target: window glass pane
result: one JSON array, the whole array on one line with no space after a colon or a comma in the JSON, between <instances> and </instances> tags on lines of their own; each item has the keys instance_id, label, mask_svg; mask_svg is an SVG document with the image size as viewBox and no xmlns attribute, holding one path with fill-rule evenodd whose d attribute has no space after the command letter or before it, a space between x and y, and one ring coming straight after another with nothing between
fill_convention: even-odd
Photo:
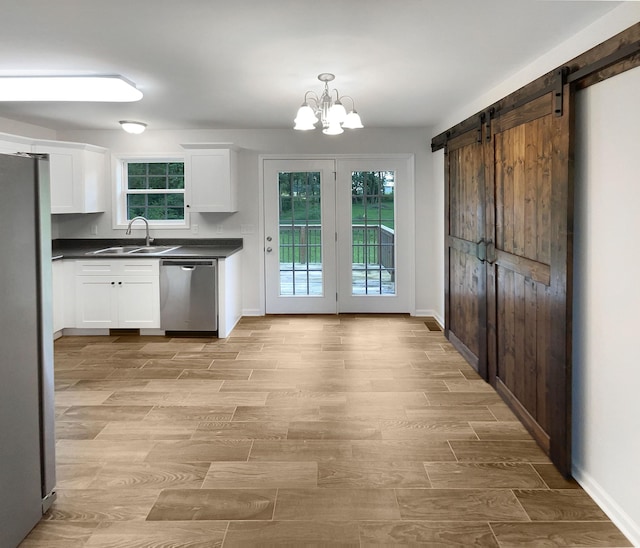
<instances>
[{"instance_id":1,"label":"window glass pane","mask_svg":"<svg viewBox=\"0 0 640 548\"><path fill-rule=\"evenodd\" d=\"M146 183L147 179L145 177L135 176L130 176L128 179L128 188L131 189L143 189L146 187Z\"/></svg>"},{"instance_id":2,"label":"window glass pane","mask_svg":"<svg viewBox=\"0 0 640 548\"><path fill-rule=\"evenodd\" d=\"M167 219L174 220L180 220L184 218L184 209L180 208L168 207L166 211L167 213Z\"/></svg>"},{"instance_id":3,"label":"window glass pane","mask_svg":"<svg viewBox=\"0 0 640 548\"><path fill-rule=\"evenodd\" d=\"M146 197L144 194L134 195L128 195L127 200L129 208L130 207L144 207L146 204Z\"/></svg>"},{"instance_id":4,"label":"window glass pane","mask_svg":"<svg viewBox=\"0 0 640 548\"><path fill-rule=\"evenodd\" d=\"M168 179L168 188L171 189L184 189L184 177L182 176L170 176Z\"/></svg>"},{"instance_id":5,"label":"window glass pane","mask_svg":"<svg viewBox=\"0 0 640 548\"><path fill-rule=\"evenodd\" d=\"M178 206L183 207L184 205L184 195L180 194L167 194L166 196L166 200L167 206Z\"/></svg>"},{"instance_id":6,"label":"window glass pane","mask_svg":"<svg viewBox=\"0 0 640 548\"><path fill-rule=\"evenodd\" d=\"M149 171L149 175L161 175L166 176L168 170L167 163L149 163L148 166Z\"/></svg>"},{"instance_id":7,"label":"window glass pane","mask_svg":"<svg viewBox=\"0 0 640 548\"><path fill-rule=\"evenodd\" d=\"M168 164L168 174L171 175L184 175L184 163L180 162L174 162Z\"/></svg>"},{"instance_id":8,"label":"window glass pane","mask_svg":"<svg viewBox=\"0 0 640 548\"><path fill-rule=\"evenodd\" d=\"M128 163L127 167L128 169L127 171L129 176L140 175L147 175L147 163Z\"/></svg>"},{"instance_id":9,"label":"window glass pane","mask_svg":"<svg viewBox=\"0 0 640 548\"><path fill-rule=\"evenodd\" d=\"M167 186L167 178L163 176L161 177L153 176L148 177L148 188L153 189L165 189Z\"/></svg>"},{"instance_id":10,"label":"window glass pane","mask_svg":"<svg viewBox=\"0 0 640 548\"><path fill-rule=\"evenodd\" d=\"M147 197L147 202L149 206L164 206L166 203L166 195L164 194L148 194Z\"/></svg>"},{"instance_id":11,"label":"window glass pane","mask_svg":"<svg viewBox=\"0 0 640 548\"><path fill-rule=\"evenodd\" d=\"M147 216L146 214L147 219L152 220L162 220L166 219L166 208L162 207L148 207L146 211L147 211Z\"/></svg>"},{"instance_id":12,"label":"window glass pane","mask_svg":"<svg viewBox=\"0 0 640 548\"><path fill-rule=\"evenodd\" d=\"M129 207L127 211L127 219L132 219L137 216L145 216L145 208L143 207Z\"/></svg>"}]
</instances>

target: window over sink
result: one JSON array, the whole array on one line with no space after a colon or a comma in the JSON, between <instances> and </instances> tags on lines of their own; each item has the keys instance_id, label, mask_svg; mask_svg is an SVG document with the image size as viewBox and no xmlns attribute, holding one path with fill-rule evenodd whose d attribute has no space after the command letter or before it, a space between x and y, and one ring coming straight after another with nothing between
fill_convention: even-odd
<instances>
[{"instance_id":1,"label":"window over sink","mask_svg":"<svg viewBox=\"0 0 640 548\"><path fill-rule=\"evenodd\" d=\"M172 157L145 157L119 157L115 159L116 189L114 227L124 227L132 219L137 216L145 217L154 228L188 228L188 220L185 208L185 189L184 158Z\"/></svg>"}]
</instances>

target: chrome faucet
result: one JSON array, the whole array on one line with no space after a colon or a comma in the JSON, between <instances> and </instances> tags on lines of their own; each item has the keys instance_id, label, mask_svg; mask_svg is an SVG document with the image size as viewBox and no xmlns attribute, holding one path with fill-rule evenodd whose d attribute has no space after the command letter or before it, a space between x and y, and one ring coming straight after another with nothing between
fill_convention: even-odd
<instances>
[{"instance_id":1,"label":"chrome faucet","mask_svg":"<svg viewBox=\"0 0 640 548\"><path fill-rule=\"evenodd\" d=\"M145 246L149 247L152 241L153 243L153 238L150 238L149 229L149 225L148 221L145 217L137 216L129 221L128 227L125 233L127 235L131 235L131 227L133 223L137 220L143 220L146 226L146 231Z\"/></svg>"}]
</instances>

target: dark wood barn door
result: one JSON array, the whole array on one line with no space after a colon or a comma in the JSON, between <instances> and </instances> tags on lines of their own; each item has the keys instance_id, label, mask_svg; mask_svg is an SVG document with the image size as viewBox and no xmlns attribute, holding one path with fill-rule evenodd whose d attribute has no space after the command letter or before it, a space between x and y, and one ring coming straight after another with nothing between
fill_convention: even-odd
<instances>
[{"instance_id":1,"label":"dark wood barn door","mask_svg":"<svg viewBox=\"0 0 640 548\"><path fill-rule=\"evenodd\" d=\"M487 251L488 353L489 380L560 469L567 474L570 469L570 421L571 253L573 198L570 168L571 94L569 87L565 86L562 115L557 115L555 93L551 92L492 120L487 153L488 178L493 192L487 193L487 233L491 243Z\"/></svg>"},{"instance_id":2,"label":"dark wood barn door","mask_svg":"<svg viewBox=\"0 0 640 548\"><path fill-rule=\"evenodd\" d=\"M485 265L481 255L485 239L485 171L484 146L475 129L453 139L447 145L448 160L445 177L446 222L445 245L445 333L448 338L482 376L486 377L486 280Z\"/></svg>"},{"instance_id":3,"label":"dark wood barn door","mask_svg":"<svg viewBox=\"0 0 640 548\"><path fill-rule=\"evenodd\" d=\"M568 85L561 94L556 88L529 101L502 111L488 111L478 119L478 126L447 141L447 158L445 170L446 232L445 267L445 334L478 372L494 386L562 472L568 475L570 467L570 387L572 188L570 164L571 108L572 93Z\"/></svg>"}]
</instances>

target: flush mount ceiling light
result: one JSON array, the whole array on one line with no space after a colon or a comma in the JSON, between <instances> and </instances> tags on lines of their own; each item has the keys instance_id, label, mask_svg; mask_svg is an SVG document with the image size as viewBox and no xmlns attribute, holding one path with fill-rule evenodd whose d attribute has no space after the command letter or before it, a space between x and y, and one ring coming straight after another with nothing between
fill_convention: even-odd
<instances>
[{"instance_id":1,"label":"flush mount ceiling light","mask_svg":"<svg viewBox=\"0 0 640 548\"><path fill-rule=\"evenodd\" d=\"M319 121L322 123L323 133L330 135L337 135L343 133L343 128L352 129L363 128L360 117L355 110L353 99L349 96L340 96L336 89L329 91L328 82L335 80L335 75L330 73L320 73L317 79L324 83L324 89L320 97L312 91L306 91L304 101L296 116L294 130L312 130ZM348 114L342 103L342 99L350 99L352 108ZM335 99L331 98L335 92Z\"/></svg>"},{"instance_id":2,"label":"flush mount ceiling light","mask_svg":"<svg viewBox=\"0 0 640 548\"><path fill-rule=\"evenodd\" d=\"M135 134L140 134L144 132L147 126L147 124L140 122L124 120L119 122L123 130L128 133Z\"/></svg>"},{"instance_id":3,"label":"flush mount ceiling light","mask_svg":"<svg viewBox=\"0 0 640 548\"><path fill-rule=\"evenodd\" d=\"M55 102L61 101L94 102L131 102L140 100L143 96L142 92L136 88L133 83L120 76L113 75L105 76L0 76L0 101L32 101Z\"/></svg>"}]
</instances>

